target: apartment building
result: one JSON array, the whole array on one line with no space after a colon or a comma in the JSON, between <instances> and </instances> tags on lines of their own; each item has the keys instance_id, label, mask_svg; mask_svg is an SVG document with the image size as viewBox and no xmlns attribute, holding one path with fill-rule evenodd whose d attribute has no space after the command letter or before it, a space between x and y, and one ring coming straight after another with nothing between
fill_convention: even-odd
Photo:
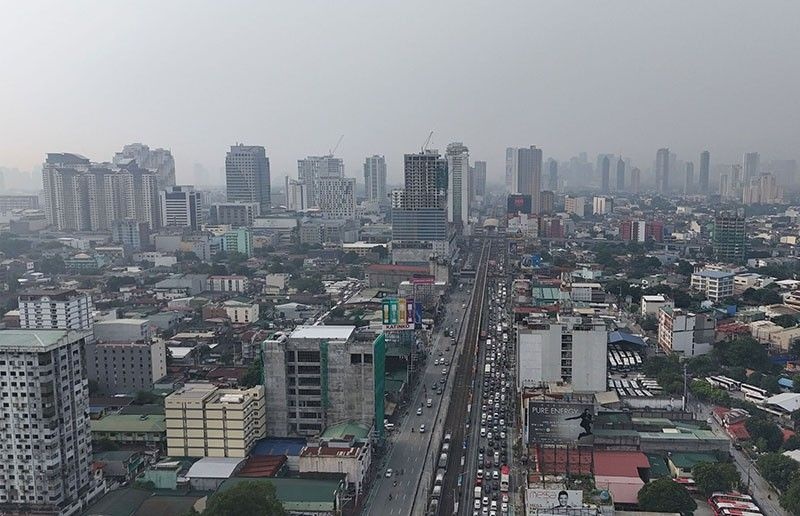
<instances>
[{"instance_id":1,"label":"apartment building","mask_svg":"<svg viewBox=\"0 0 800 516\"><path fill-rule=\"evenodd\" d=\"M719 302L726 298L734 296L734 274L729 272L705 269L693 273L691 277L691 288L696 291L703 292L708 299L715 302Z\"/></svg>"},{"instance_id":2,"label":"apartment building","mask_svg":"<svg viewBox=\"0 0 800 516\"><path fill-rule=\"evenodd\" d=\"M352 420L371 427L376 419L376 399L383 399L383 377L375 372L383 369L383 356L374 351L373 340L357 340L354 326L299 326L289 334L278 333L262 344L265 385L267 393L268 434L276 436L319 435L328 425ZM383 419L381 406L379 420Z\"/></svg>"},{"instance_id":3,"label":"apartment building","mask_svg":"<svg viewBox=\"0 0 800 516\"><path fill-rule=\"evenodd\" d=\"M259 385L248 389L222 389L207 383L190 383L166 397L165 403L167 442L167 454L172 457L218 457L245 458L252 448L256 440L265 436L266 426L265 393L264 386Z\"/></svg>"},{"instance_id":4,"label":"apartment building","mask_svg":"<svg viewBox=\"0 0 800 516\"><path fill-rule=\"evenodd\" d=\"M108 341L94 340L87 343L85 347L86 366L88 378L97 383L99 390L107 394L131 394L143 390L152 390L154 383L167 374L166 349L164 341L159 339L150 340L141 340Z\"/></svg>"},{"instance_id":5,"label":"apartment building","mask_svg":"<svg viewBox=\"0 0 800 516\"><path fill-rule=\"evenodd\" d=\"M208 277L209 286L210 290L216 292L231 292L242 293L246 292L249 287L249 280L246 276L236 275L216 275Z\"/></svg>"},{"instance_id":6,"label":"apartment building","mask_svg":"<svg viewBox=\"0 0 800 516\"><path fill-rule=\"evenodd\" d=\"M92 332L85 331L48 330L0 330L0 394L3 402L0 406L0 418L3 428L3 448L0 452L0 510L1 514L48 514L69 515L79 513L101 489L90 472L91 458L88 382L84 374L82 349Z\"/></svg>"},{"instance_id":7,"label":"apartment building","mask_svg":"<svg viewBox=\"0 0 800 516\"><path fill-rule=\"evenodd\" d=\"M71 289L43 289L23 292L18 297L20 317L20 327L24 329L61 329L88 330L92 328L92 313L94 309L91 296Z\"/></svg>"},{"instance_id":8,"label":"apartment building","mask_svg":"<svg viewBox=\"0 0 800 516\"><path fill-rule=\"evenodd\" d=\"M715 319L710 315L703 313L696 314L685 310L668 307L662 307L659 311L658 344L666 354L676 353L688 357L692 357L706 354L710 352L714 341L715 325Z\"/></svg>"},{"instance_id":9,"label":"apartment building","mask_svg":"<svg viewBox=\"0 0 800 516\"><path fill-rule=\"evenodd\" d=\"M249 324L258 320L259 316L259 305L256 303L250 303L234 299L226 301L222 304L222 307L226 313L232 324Z\"/></svg>"},{"instance_id":10,"label":"apartment building","mask_svg":"<svg viewBox=\"0 0 800 516\"><path fill-rule=\"evenodd\" d=\"M605 292L600 283L572 283L570 290L570 299L575 302L602 303L605 301Z\"/></svg>"},{"instance_id":11,"label":"apartment building","mask_svg":"<svg viewBox=\"0 0 800 516\"><path fill-rule=\"evenodd\" d=\"M663 295L659 294L657 295L643 295L641 298L641 316L645 317L649 315L658 316L659 310L666 307L670 308L674 307L674 302Z\"/></svg>"},{"instance_id":12,"label":"apartment building","mask_svg":"<svg viewBox=\"0 0 800 516\"><path fill-rule=\"evenodd\" d=\"M570 384L574 392L601 392L606 390L607 362L607 344L608 334L602 321L598 319L586 319L574 316L559 316L558 320L549 321L518 329L517 361L517 389L540 387L547 384L562 382Z\"/></svg>"}]
</instances>

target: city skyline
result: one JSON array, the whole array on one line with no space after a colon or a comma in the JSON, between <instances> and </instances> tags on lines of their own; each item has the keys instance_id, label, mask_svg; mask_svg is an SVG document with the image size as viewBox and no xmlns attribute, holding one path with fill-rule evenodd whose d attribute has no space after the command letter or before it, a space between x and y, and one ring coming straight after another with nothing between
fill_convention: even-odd
<instances>
[{"instance_id":1,"label":"city skyline","mask_svg":"<svg viewBox=\"0 0 800 516\"><path fill-rule=\"evenodd\" d=\"M144 6L94 6L92 19L78 15L81 9L56 3L18 7L0 22L4 35L27 45L3 45L0 55L11 75L0 88L7 124L0 131L0 166L29 171L40 165L45 152L73 152L88 156L110 156L130 141L170 149L175 156L177 183L204 183L193 176L197 163L219 178L226 148L239 140L265 146L276 178L292 174L296 160L310 154L324 155L344 133L339 155L345 160L347 177L356 177L365 156L384 154L390 183L401 180L403 154L418 148L433 129L432 147L444 152L447 142L465 141L474 157L486 160L489 184L501 182L504 148L532 143L562 160L583 150L593 155L623 147L644 173L656 148L667 146L680 156L695 156L709 148L717 162L738 162L752 148L771 158L793 158L792 127L798 126L799 110L785 106L778 88L794 91L800 83L800 72L783 64L797 59L770 51L776 46L796 53L790 21L800 14L800 5L783 3L773 10L743 2L691 4L691 16L676 3L650 5L646 11L636 3L619 1L609 6L513 4L502 9L474 7L452 11L449 4L427 5L426 19L410 23L404 6L376 8L360 1L336 8L301 2L279 8L252 4L253 15L235 25L219 27L225 8L209 4L206 9L186 9L179 3L162 8L156 20ZM508 77L501 91L481 80L454 91L445 81L415 79L434 76L455 56L480 75ZM122 60L140 68L151 66L160 79L156 86L142 89L134 79L110 88L100 79ZM436 36L435 23L444 18L485 26L474 39L456 44ZM252 81L232 81L216 70L245 64L254 54L264 60L263 70L253 70ZM44 92L30 80L45 67L60 80L57 88L48 88L48 102L40 102ZM335 74L363 76L365 63L370 69L369 80L346 82L306 80ZM59 36L89 24L95 37L92 43ZM549 20L540 31L521 31L532 10ZM299 46L285 44L287 34L318 33ZM155 37L149 40L123 37L145 24ZM615 131L600 131L586 120L614 120ZM607 31L598 20L624 24L626 31ZM187 34L170 29L178 19L194 29ZM230 108L232 101L247 106L248 116ZM536 75L508 66L523 61ZM82 118L93 122L77 132L74 121ZM99 39L107 52L88 52ZM558 35L582 34L575 44ZM692 81L662 80L666 77L692 76ZM726 25L727 31L702 31L714 25ZM743 69L750 70L743 80L730 82ZM365 16L379 23L352 25ZM392 122L387 130L377 123L378 117ZM403 88L397 88L397 77L408 77ZM60 38L58 51L52 52L54 38ZM47 38L28 38L33 30ZM410 34L419 43L406 45ZM234 29L241 38L227 38ZM613 68L613 82L604 73ZM594 42L587 51L583 39Z\"/></svg>"}]
</instances>

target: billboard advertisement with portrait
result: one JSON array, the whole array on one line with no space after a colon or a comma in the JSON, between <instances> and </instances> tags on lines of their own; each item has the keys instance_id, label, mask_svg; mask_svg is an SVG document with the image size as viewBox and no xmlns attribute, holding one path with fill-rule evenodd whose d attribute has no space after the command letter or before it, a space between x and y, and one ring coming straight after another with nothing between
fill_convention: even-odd
<instances>
[{"instance_id":1,"label":"billboard advertisement with portrait","mask_svg":"<svg viewBox=\"0 0 800 516\"><path fill-rule=\"evenodd\" d=\"M546 489L530 488L525 490L525 500L526 514L532 516L544 514L570 514L569 509L578 509L582 508L583 500L583 494L580 490Z\"/></svg>"}]
</instances>

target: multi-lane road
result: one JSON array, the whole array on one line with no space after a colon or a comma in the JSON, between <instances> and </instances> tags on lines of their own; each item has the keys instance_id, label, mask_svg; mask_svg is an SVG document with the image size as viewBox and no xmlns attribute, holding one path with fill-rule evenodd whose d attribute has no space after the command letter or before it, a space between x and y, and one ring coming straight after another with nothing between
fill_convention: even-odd
<instances>
[{"instance_id":1,"label":"multi-lane road","mask_svg":"<svg viewBox=\"0 0 800 516\"><path fill-rule=\"evenodd\" d=\"M424 508L424 500L430 492L421 480L429 478L435 467L433 461L437 460L438 442L431 443L442 437L445 414L450 403L453 379L454 358L458 356L458 348L463 345L463 334L459 334L467 311L464 307L469 304L472 291L467 286L452 293L443 321L434 331L428 357L417 381L414 385L407 412L387 439L389 447L386 460L378 469L378 476L370 491L362 513L371 516L407 516L413 513L415 496L423 501L418 505ZM456 332L456 342L443 334L448 327ZM434 386L442 386L442 394L438 395L434 390ZM448 365L435 365L435 362L445 360ZM425 425L425 432L419 433L421 425ZM431 399L431 407L427 406L427 399ZM422 407L421 415L417 415L417 410ZM387 470L391 470L391 476L387 476Z\"/></svg>"}]
</instances>

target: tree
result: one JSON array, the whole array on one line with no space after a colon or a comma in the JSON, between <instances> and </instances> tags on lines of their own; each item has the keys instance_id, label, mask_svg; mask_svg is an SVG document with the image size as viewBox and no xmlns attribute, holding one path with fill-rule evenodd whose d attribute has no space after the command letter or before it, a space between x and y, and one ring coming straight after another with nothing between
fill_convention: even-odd
<instances>
[{"instance_id":1,"label":"tree","mask_svg":"<svg viewBox=\"0 0 800 516\"><path fill-rule=\"evenodd\" d=\"M677 264L677 272L682 275L686 276L690 276L694 272L694 268L691 263L685 260L679 260Z\"/></svg>"},{"instance_id":2,"label":"tree","mask_svg":"<svg viewBox=\"0 0 800 516\"><path fill-rule=\"evenodd\" d=\"M780 392L780 387L778 383L779 377L775 375L768 374L764 375L760 382L760 387L768 391L773 394L776 394Z\"/></svg>"},{"instance_id":3,"label":"tree","mask_svg":"<svg viewBox=\"0 0 800 516\"><path fill-rule=\"evenodd\" d=\"M791 479L787 488L784 492L780 500L781 506L794 515L800 514L800 476L796 475Z\"/></svg>"},{"instance_id":4,"label":"tree","mask_svg":"<svg viewBox=\"0 0 800 516\"><path fill-rule=\"evenodd\" d=\"M772 319L772 322L785 328L789 328L794 326L798 323L795 317L789 314L785 314L779 316Z\"/></svg>"},{"instance_id":5,"label":"tree","mask_svg":"<svg viewBox=\"0 0 800 516\"><path fill-rule=\"evenodd\" d=\"M738 471L732 463L728 462L722 462L720 463L700 463L692 468L692 475L698 489L707 496L717 491L728 491L737 487L741 479Z\"/></svg>"},{"instance_id":6,"label":"tree","mask_svg":"<svg viewBox=\"0 0 800 516\"><path fill-rule=\"evenodd\" d=\"M41 272L48 274L57 274L64 273L66 269L65 263L60 255L53 255L55 256L42 258L37 269Z\"/></svg>"},{"instance_id":7,"label":"tree","mask_svg":"<svg viewBox=\"0 0 800 516\"><path fill-rule=\"evenodd\" d=\"M261 357L257 357L250 365L246 373L242 379L242 386L248 388L261 384L261 382L263 363Z\"/></svg>"},{"instance_id":8,"label":"tree","mask_svg":"<svg viewBox=\"0 0 800 516\"><path fill-rule=\"evenodd\" d=\"M800 449L800 438L795 434L786 439L783 444L782 449L786 451Z\"/></svg>"},{"instance_id":9,"label":"tree","mask_svg":"<svg viewBox=\"0 0 800 516\"><path fill-rule=\"evenodd\" d=\"M727 366L740 367L765 370L769 369L770 365L768 353L764 346L754 339L748 336L739 337L729 342L721 342L717 344L714 350L714 354L718 357L721 363Z\"/></svg>"},{"instance_id":10,"label":"tree","mask_svg":"<svg viewBox=\"0 0 800 516\"><path fill-rule=\"evenodd\" d=\"M244 481L225 491L219 491L209 498L207 509L203 512L203 516L284 516L288 514L277 499L274 486L267 481Z\"/></svg>"},{"instance_id":11,"label":"tree","mask_svg":"<svg viewBox=\"0 0 800 516\"><path fill-rule=\"evenodd\" d=\"M640 490L638 494L638 500L641 510L645 511L678 512L682 514L692 514L697 507L697 505L686 488L669 478L662 478L644 485Z\"/></svg>"},{"instance_id":12,"label":"tree","mask_svg":"<svg viewBox=\"0 0 800 516\"><path fill-rule=\"evenodd\" d=\"M745 426L752 439L756 442L756 444L761 451L775 452L779 449L783 443L783 434L778 426L774 423L760 416L753 416L745 421Z\"/></svg>"},{"instance_id":13,"label":"tree","mask_svg":"<svg viewBox=\"0 0 800 516\"><path fill-rule=\"evenodd\" d=\"M657 331L658 325L655 315L648 315L640 324L641 328L645 331Z\"/></svg>"},{"instance_id":14,"label":"tree","mask_svg":"<svg viewBox=\"0 0 800 516\"><path fill-rule=\"evenodd\" d=\"M137 392L134 401L131 403L138 405L152 404L157 402L159 398L157 395L152 392L142 390Z\"/></svg>"},{"instance_id":15,"label":"tree","mask_svg":"<svg viewBox=\"0 0 800 516\"><path fill-rule=\"evenodd\" d=\"M766 480L782 491L786 490L794 474L800 470L800 464L793 459L778 453L768 453L760 457L757 462L757 468L764 478Z\"/></svg>"}]
</instances>

